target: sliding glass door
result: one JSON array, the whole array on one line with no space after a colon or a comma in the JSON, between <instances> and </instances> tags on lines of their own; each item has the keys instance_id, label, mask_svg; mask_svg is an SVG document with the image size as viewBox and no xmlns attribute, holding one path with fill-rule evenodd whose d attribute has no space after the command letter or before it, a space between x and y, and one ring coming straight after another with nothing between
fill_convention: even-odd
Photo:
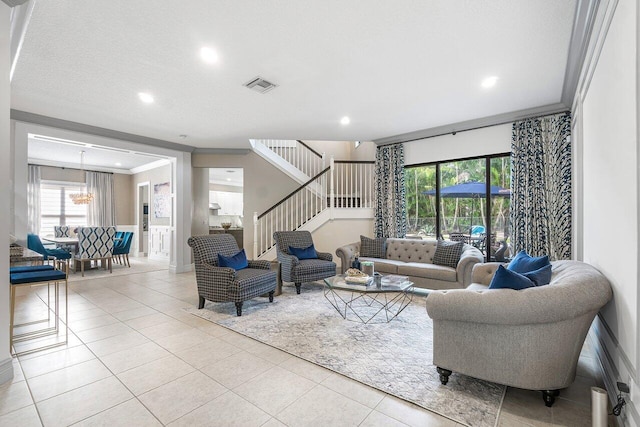
<instances>
[{"instance_id":1,"label":"sliding glass door","mask_svg":"<svg viewBox=\"0 0 640 427\"><path fill-rule=\"evenodd\" d=\"M407 207L408 233L409 237L432 238L437 237L450 240L462 240L479 248L487 259L492 259L503 241L508 246L510 232L509 217L510 195L510 158L508 154L454 160L416 166L410 166L405 169L405 180L407 199Z\"/></svg>"}]
</instances>

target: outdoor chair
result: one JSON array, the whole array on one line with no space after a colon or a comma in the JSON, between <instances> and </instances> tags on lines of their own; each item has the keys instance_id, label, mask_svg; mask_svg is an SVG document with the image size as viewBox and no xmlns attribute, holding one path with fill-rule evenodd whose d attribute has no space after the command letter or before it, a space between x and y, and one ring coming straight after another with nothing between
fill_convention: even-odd
<instances>
[{"instance_id":1,"label":"outdoor chair","mask_svg":"<svg viewBox=\"0 0 640 427\"><path fill-rule=\"evenodd\" d=\"M288 282L294 282L297 294L301 293L301 284L327 278L336 275L336 265L332 260L332 253L317 252L317 258L313 259L299 259L290 253L289 247L303 249L307 248L313 244L312 235L307 231L282 231L274 232L273 236L276 243L277 254L277 258L281 265L281 272L282 280Z\"/></svg>"},{"instance_id":2,"label":"outdoor chair","mask_svg":"<svg viewBox=\"0 0 640 427\"><path fill-rule=\"evenodd\" d=\"M114 238L116 232L114 227L80 227L77 232L79 241L78 244L78 252L74 258L74 268L79 261L82 275L84 278L85 263L88 261L100 261L107 264L110 273L112 273L112 262Z\"/></svg>"},{"instance_id":3,"label":"outdoor chair","mask_svg":"<svg viewBox=\"0 0 640 427\"><path fill-rule=\"evenodd\" d=\"M452 241L461 241L465 243L469 243L469 239L468 236L465 236L464 233L458 232L450 232L449 235L449 240Z\"/></svg>"},{"instance_id":4,"label":"outdoor chair","mask_svg":"<svg viewBox=\"0 0 640 427\"><path fill-rule=\"evenodd\" d=\"M134 232L119 232L122 234L118 240L116 233L116 238L114 244L113 255L117 262L121 264L127 263L125 264L130 268L130 264L128 256L130 251L131 246Z\"/></svg>"},{"instance_id":5,"label":"outdoor chair","mask_svg":"<svg viewBox=\"0 0 640 427\"><path fill-rule=\"evenodd\" d=\"M274 293L276 288L277 271L271 270L271 261L259 260L248 260L248 267L237 270L227 267L220 267L218 263L218 254L228 257L237 254L240 250L234 237L229 234L216 234L189 237L187 244L192 248L194 259L199 300L198 309L204 308L205 300L216 302L235 302L237 316L241 316L243 302L258 296L268 294L269 301L273 302Z\"/></svg>"}]
</instances>

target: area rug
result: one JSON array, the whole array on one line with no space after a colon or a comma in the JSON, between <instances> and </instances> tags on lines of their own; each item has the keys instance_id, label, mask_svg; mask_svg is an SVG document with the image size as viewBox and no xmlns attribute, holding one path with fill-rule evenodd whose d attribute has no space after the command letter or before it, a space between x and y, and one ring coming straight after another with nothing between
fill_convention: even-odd
<instances>
[{"instance_id":1,"label":"area rug","mask_svg":"<svg viewBox=\"0 0 640 427\"><path fill-rule=\"evenodd\" d=\"M300 295L295 295L295 288L285 287L282 294L271 303L265 298L256 298L244 303L242 317L236 317L234 303L206 303L204 309L186 308L188 312L279 349L442 415L464 425L490 427L495 426L505 390L504 386L454 373L446 386L441 385L436 369L432 362L432 322L426 313L424 297L415 297L412 303L395 319L388 323L364 324L343 319L324 297L321 285L305 284Z\"/></svg>"}]
</instances>

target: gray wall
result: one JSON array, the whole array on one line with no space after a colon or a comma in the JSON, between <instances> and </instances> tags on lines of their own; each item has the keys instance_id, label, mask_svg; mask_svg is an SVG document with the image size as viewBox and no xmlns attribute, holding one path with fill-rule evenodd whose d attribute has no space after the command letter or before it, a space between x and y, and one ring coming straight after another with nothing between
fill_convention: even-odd
<instances>
[{"instance_id":1,"label":"gray wall","mask_svg":"<svg viewBox=\"0 0 640 427\"><path fill-rule=\"evenodd\" d=\"M243 196L244 215L242 220L244 227L244 246L250 254L253 249L253 212L260 214L298 187L297 183L253 152L246 153L248 154L238 155L194 154L192 158L192 164L195 173L197 168L224 167L234 167L243 168L243 177L244 181ZM201 190L194 194L194 208L199 210L204 203L208 206L208 189L205 197L205 192Z\"/></svg>"}]
</instances>

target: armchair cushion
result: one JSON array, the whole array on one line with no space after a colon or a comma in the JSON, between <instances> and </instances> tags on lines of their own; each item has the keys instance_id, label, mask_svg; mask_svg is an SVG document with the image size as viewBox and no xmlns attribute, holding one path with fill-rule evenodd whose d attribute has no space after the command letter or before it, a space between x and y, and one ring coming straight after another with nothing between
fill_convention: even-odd
<instances>
[{"instance_id":1,"label":"armchair cushion","mask_svg":"<svg viewBox=\"0 0 640 427\"><path fill-rule=\"evenodd\" d=\"M243 249L231 256L225 256L219 253L218 254L218 265L221 267L227 267L232 268L237 271L248 267L248 263L246 255L244 249Z\"/></svg>"},{"instance_id":2,"label":"armchair cushion","mask_svg":"<svg viewBox=\"0 0 640 427\"><path fill-rule=\"evenodd\" d=\"M317 259L318 256L313 244L309 246L304 248L298 248L289 246L289 253L296 257L300 260L311 259Z\"/></svg>"},{"instance_id":3,"label":"armchair cushion","mask_svg":"<svg viewBox=\"0 0 640 427\"><path fill-rule=\"evenodd\" d=\"M501 265L495 273L490 284L489 289L507 289L520 290L536 286L532 280L522 274L509 270L508 270Z\"/></svg>"},{"instance_id":4,"label":"armchair cushion","mask_svg":"<svg viewBox=\"0 0 640 427\"><path fill-rule=\"evenodd\" d=\"M535 257L529 256L525 250L521 250L512 260L508 265L507 269L520 273L525 273L533 271L541 268L547 265L550 265L549 257L547 256Z\"/></svg>"}]
</instances>

